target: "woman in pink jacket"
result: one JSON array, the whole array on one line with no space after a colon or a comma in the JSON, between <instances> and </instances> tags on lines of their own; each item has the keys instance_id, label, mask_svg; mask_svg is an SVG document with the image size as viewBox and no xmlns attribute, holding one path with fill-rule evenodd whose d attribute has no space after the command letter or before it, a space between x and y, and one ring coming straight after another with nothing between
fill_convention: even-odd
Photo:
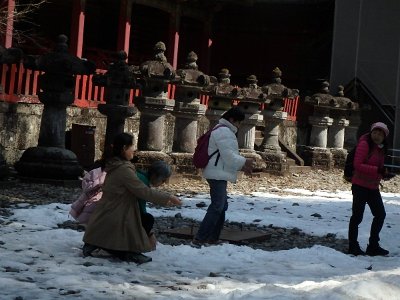
<instances>
[{"instance_id":1,"label":"woman in pink jacket","mask_svg":"<svg viewBox=\"0 0 400 300\"><path fill-rule=\"evenodd\" d=\"M354 173L352 179L352 192L353 196L352 215L350 219L348 236L349 242L349 254L358 255L368 255L373 256L380 255L384 256L390 253L379 245L379 234L383 226L386 214L379 188L380 181L385 177L384 159L387 148L386 140L389 133L388 127L382 121L372 124L370 132L361 136L357 145L354 160ZM357 240L358 236L358 226L362 221L366 203L370 208L371 212L374 217L371 226L369 243L365 252L361 249Z\"/></svg>"}]
</instances>

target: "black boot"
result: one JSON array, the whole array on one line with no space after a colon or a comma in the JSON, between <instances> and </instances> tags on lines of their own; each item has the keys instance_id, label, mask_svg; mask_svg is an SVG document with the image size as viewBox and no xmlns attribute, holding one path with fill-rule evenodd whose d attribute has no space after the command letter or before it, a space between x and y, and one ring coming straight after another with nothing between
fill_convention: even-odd
<instances>
[{"instance_id":1,"label":"black boot","mask_svg":"<svg viewBox=\"0 0 400 300\"><path fill-rule=\"evenodd\" d=\"M368 245L366 250L366 254L370 256L385 256L389 254L389 251L379 246L379 244L375 244L371 245Z\"/></svg>"},{"instance_id":2,"label":"black boot","mask_svg":"<svg viewBox=\"0 0 400 300\"><path fill-rule=\"evenodd\" d=\"M348 254L351 254L356 256L361 255L365 255L365 253L360 247L358 242L351 242L350 244L349 242L349 247Z\"/></svg>"},{"instance_id":3,"label":"black boot","mask_svg":"<svg viewBox=\"0 0 400 300\"><path fill-rule=\"evenodd\" d=\"M85 243L82 249L83 255L84 257L91 256L92 256L92 252L98 249L98 247L90 244Z\"/></svg>"}]
</instances>

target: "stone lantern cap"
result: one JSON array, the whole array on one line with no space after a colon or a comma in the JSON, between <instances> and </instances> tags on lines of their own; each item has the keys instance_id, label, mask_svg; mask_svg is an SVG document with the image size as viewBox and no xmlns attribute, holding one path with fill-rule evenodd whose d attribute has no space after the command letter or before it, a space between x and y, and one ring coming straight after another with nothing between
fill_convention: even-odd
<instances>
[{"instance_id":1,"label":"stone lantern cap","mask_svg":"<svg viewBox=\"0 0 400 300\"><path fill-rule=\"evenodd\" d=\"M241 90L238 86L234 86L230 84L230 78L231 74L229 74L229 70L227 68L223 68L219 73L219 77L217 81L214 76L210 76L210 81L212 85L205 88L205 93L213 97L220 98L234 99L238 99L242 97L240 90Z\"/></svg>"},{"instance_id":2,"label":"stone lantern cap","mask_svg":"<svg viewBox=\"0 0 400 300\"><path fill-rule=\"evenodd\" d=\"M166 47L164 43L160 41L155 44L154 49L154 59L145 62L141 64L139 69L142 76L146 78L155 78L159 79L170 80L175 77L175 72L172 66L168 63L164 53L166 51Z\"/></svg>"},{"instance_id":3,"label":"stone lantern cap","mask_svg":"<svg viewBox=\"0 0 400 300\"><path fill-rule=\"evenodd\" d=\"M68 38L64 35L59 35L57 39L57 43L53 51L43 55L39 56L29 56L25 57L24 64L25 67L30 69L42 71L48 73L70 75L88 75L94 73L95 69L95 65L93 62L83 59L79 58L68 53L68 43L67 45Z\"/></svg>"},{"instance_id":4,"label":"stone lantern cap","mask_svg":"<svg viewBox=\"0 0 400 300\"><path fill-rule=\"evenodd\" d=\"M241 88L240 93L240 95L241 101L255 103L259 104L264 103L269 103L270 101L267 97L267 95L257 84L258 81L256 75L251 75L247 77L247 82L249 84L245 87Z\"/></svg>"},{"instance_id":5,"label":"stone lantern cap","mask_svg":"<svg viewBox=\"0 0 400 300\"><path fill-rule=\"evenodd\" d=\"M359 108L359 104L344 96L344 87L341 85L339 85L338 88L338 92L334 98L331 103L332 107L336 109L347 110L358 110Z\"/></svg>"},{"instance_id":6,"label":"stone lantern cap","mask_svg":"<svg viewBox=\"0 0 400 300\"><path fill-rule=\"evenodd\" d=\"M197 54L192 51L188 54L185 67L176 71L177 76L175 82L178 84L192 86L206 86L210 85L211 80L209 76L198 70L197 60L198 58Z\"/></svg>"},{"instance_id":7,"label":"stone lantern cap","mask_svg":"<svg viewBox=\"0 0 400 300\"><path fill-rule=\"evenodd\" d=\"M348 109L354 110L358 109L358 104L352 101L348 98L344 97L343 86L339 86L339 91L337 95L338 96L334 96L329 93L329 82L325 81L321 84L320 91L311 96L307 96L304 102L314 106L324 107L337 110L350 110Z\"/></svg>"},{"instance_id":8,"label":"stone lantern cap","mask_svg":"<svg viewBox=\"0 0 400 300\"><path fill-rule=\"evenodd\" d=\"M18 63L21 61L23 54L22 50L17 48L4 48L4 47L0 45L0 63L3 64L13 64Z\"/></svg>"},{"instance_id":9,"label":"stone lantern cap","mask_svg":"<svg viewBox=\"0 0 400 300\"><path fill-rule=\"evenodd\" d=\"M262 91L266 94L268 99L281 98L287 98L292 99L298 96L299 92L297 89L291 89L282 84L281 75L282 77L282 71L277 67L273 69L272 74L272 78L270 83L265 85L262 87Z\"/></svg>"},{"instance_id":10,"label":"stone lantern cap","mask_svg":"<svg viewBox=\"0 0 400 300\"><path fill-rule=\"evenodd\" d=\"M135 66L131 66L126 63L127 55L125 51L119 51L114 54L115 61L110 64L108 70L105 74L98 74L94 75L92 80L94 84L99 86L129 89L138 87L136 81Z\"/></svg>"}]
</instances>

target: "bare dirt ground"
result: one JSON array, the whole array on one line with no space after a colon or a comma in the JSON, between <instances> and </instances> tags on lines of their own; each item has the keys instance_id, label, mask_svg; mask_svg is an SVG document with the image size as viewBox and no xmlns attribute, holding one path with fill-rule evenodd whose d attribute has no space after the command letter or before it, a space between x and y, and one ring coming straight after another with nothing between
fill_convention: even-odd
<instances>
[{"instance_id":1,"label":"bare dirt ground","mask_svg":"<svg viewBox=\"0 0 400 300\"><path fill-rule=\"evenodd\" d=\"M308 172L302 173L296 173L285 176L281 176L265 174L261 176L257 174L251 177L240 175L236 184L228 184L229 192L235 192L245 194L250 194L257 191L273 191L276 193L288 193L281 190L285 189L304 189L312 191L323 190L327 191L346 190L351 190L351 184L342 179L343 171L338 169L334 169L329 171L315 169ZM182 177L176 177L164 188L178 194L208 193L208 185L205 180ZM400 175L397 176L388 181L382 181L381 191L384 192L400 193Z\"/></svg>"}]
</instances>

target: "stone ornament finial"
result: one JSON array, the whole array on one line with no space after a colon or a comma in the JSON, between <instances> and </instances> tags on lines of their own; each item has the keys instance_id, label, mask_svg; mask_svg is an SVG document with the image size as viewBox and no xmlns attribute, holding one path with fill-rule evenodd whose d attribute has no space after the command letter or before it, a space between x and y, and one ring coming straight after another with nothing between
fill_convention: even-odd
<instances>
[{"instance_id":1,"label":"stone ornament finial","mask_svg":"<svg viewBox=\"0 0 400 300\"><path fill-rule=\"evenodd\" d=\"M197 62L198 58L197 54L193 51L192 51L188 54L185 66L186 69L189 69L198 70L198 67Z\"/></svg>"},{"instance_id":2,"label":"stone ornament finial","mask_svg":"<svg viewBox=\"0 0 400 300\"><path fill-rule=\"evenodd\" d=\"M154 54L155 60L161 61L163 62L167 62L167 59L165 55L164 54L166 50L166 47L164 42L160 41L156 43L154 47Z\"/></svg>"}]
</instances>

